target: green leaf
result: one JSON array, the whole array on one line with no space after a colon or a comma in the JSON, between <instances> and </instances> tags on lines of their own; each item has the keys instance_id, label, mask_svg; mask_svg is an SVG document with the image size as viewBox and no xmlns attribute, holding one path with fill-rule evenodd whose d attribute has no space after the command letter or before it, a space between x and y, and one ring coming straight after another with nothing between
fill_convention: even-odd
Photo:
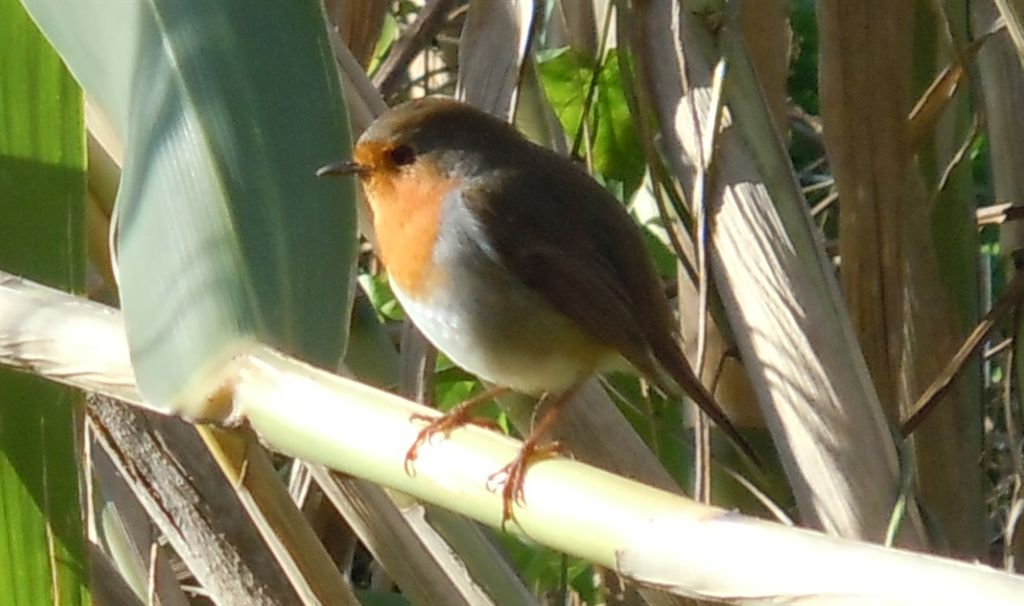
<instances>
[{"instance_id":1,"label":"green leaf","mask_svg":"<svg viewBox=\"0 0 1024 606\"><path fill-rule=\"evenodd\" d=\"M655 390L645 391L642 387L639 377L622 373L612 373L605 378L611 387L610 393L619 409L666 469L680 486L686 486L692 474L692 454L693 444L685 427L683 411L677 402L666 399Z\"/></svg>"},{"instance_id":2,"label":"green leaf","mask_svg":"<svg viewBox=\"0 0 1024 606\"><path fill-rule=\"evenodd\" d=\"M393 593L374 590L356 590L356 594L360 601L365 606L409 606L410 603L406 597L398 593Z\"/></svg>"},{"instance_id":3,"label":"green leaf","mask_svg":"<svg viewBox=\"0 0 1024 606\"><path fill-rule=\"evenodd\" d=\"M357 249L352 179L320 180L313 175L319 166L348 156L350 139L336 71L318 1L253 4L244 0L154 0L146 2L61 3L25 0L28 8L88 94L111 121L125 145L125 158L116 211L120 291L136 375L144 397L157 404L171 405L208 393L203 374L256 339L329 369L336 365L344 346L350 307L351 270Z\"/></svg>"},{"instance_id":4,"label":"green leaf","mask_svg":"<svg viewBox=\"0 0 1024 606\"><path fill-rule=\"evenodd\" d=\"M358 279L361 286L369 298L372 305L382 319L401 322L404 318L404 313L391 288L387 276L383 273L375 275L361 274Z\"/></svg>"},{"instance_id":5,"label":"green leaf","mask_svg":"<svg viewBox=\"0 0 1024 606\"><path fill-rule=\"evenodd\" d=\"M374 74L383 62L401 33L398 22L393 14L389 13L385 15L380 36L377 41L373 54L366 71L370 74Z\"/></svg>"},{"instance_id":6,"label":"green leaf","mask_svg":"<svg viewBox=\"0 0 1024 606\"><path fill-rule=\"evenodd\" d=\"M81 291L84 283L84 245L85 151L81 92L17 1L0 4L0 23L4 23L4 35L0 37L0 227L0 268L73 291ZM0 604L88 604L88 561L86 557L75 451L75 404L81 398L75 392L33 376L0 369L0 571Z\"/></svg>"},{"instance_id":7,"label":"green leaf","mask_svg":"<svg viewBox=\"0 0 1024 606\"><path fill-rule=\"evenodd\" d=\"M816 16L816 3L812 0L789 0L790 12L793 31L793 55L787 88L792 92L793 101L810 114L817 116L820 112L820 101L818 93L818 32Z\"/></svg>"},{"instance_id":8,"label":"green leaf","mask_svg":"<svg viewBox=\"0 0 1024 606\"><path fill-rule=\"evenodd\" d=\"M610 182L622 183L622 190L616 194L627 200L639 186L645 170L644 154L636 134L636 129L623 86L618 57L615 52L609 52L599 71L587 121L593 137L593 146L590 153L594 169L609 189L615 191ZM538 69L546 94L568 136L574 140L580 127L589 89L593 84L595 66L591 58L566 48L551 53L543 54Z\"/></svg>"},{"instance_id":9,"label":"green leaf","mask_svg":"<svg viewBox=\"0 0 1024 606\"><path fill-rule=\"evenodd\" d=\"M595 119L598 125L593 154L595 169L607 178L621 182L624 188L624 198L628 199L641 183L646 166L645 157L637 135L637 129L632 116L623 86L618 56L613 50L609 53L598 76L598 90L595 100Z\"/></svg>"},{"instance_id":10,"label":"green leaf","mask_svg":"<svg viewBox=\"0 0 1024 606\"><path fill-rule=\"evenodd\" d=\"M551 593L562 590L566 584L587 604L603 603L600 589L594 584L594 573L592 565L583 559L567 556L543 546L528 542L508 534L503 534L499 537L513 564L527 583L539 594Z\"/></svg>"},{"instance_id":11,"label":"green leaf","mask_svg":"<svg viewBox=\"0 0 1024 606\"><path fill-rule=\"evenodd\" d=\"M593 77L593 64L583 55L567 48L547 53L538 54L538 72L546 94L558 118L570 139L575 139L580 126L588 88Z\"/></svg>"},{"instance_id":12,"label":"green leaf","mask_svg":"<svg viewBox=\"0 0 1024 606\"><path fill-rule=\"evenodd\" d=\"M647 249L654 261L660 275L663 276L676 276L678 260L674 252L670 247L651 232L651 226L645 224L642 228L644 239L647 245Z\"/></svg>"}]
</instances>

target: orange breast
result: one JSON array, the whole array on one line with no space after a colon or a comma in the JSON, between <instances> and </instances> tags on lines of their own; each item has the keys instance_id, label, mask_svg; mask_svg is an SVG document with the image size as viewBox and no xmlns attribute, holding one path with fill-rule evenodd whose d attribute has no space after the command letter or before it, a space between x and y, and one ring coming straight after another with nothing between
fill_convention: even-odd
<instances>
[{"instance_id":1,"label":"orange breast","mask_svg":"<svg viewBox=\"0 0 1024 606\"><path fill-rule=\"evenodd\" d=\"M380 250L378 251L392 281L409 296L418 297L425 295L429 288L443 274L432 263L433 250L438 236L443 200L457 183L421 161L412 166L371 175L364 184L369 202L374 214L374 224Z\"/></svg>"}]
</instances>

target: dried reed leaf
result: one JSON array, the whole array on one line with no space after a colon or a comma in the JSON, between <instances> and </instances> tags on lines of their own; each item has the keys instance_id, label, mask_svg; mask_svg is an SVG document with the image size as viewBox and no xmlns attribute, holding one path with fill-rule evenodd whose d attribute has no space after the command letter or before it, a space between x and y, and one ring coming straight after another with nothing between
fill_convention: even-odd
<instances>
[{"instance_id":1,"label":"dried reed leaf","mask_svg":"<svg viewBox=\"0 0 1024 606\"><path fill-rule=\"evenodd\" d=\"M594 0L557 0L549 14L545 29L547 45L552 48L568 47L585 56L595 58L598 51L598 31L595 17L596 9Z\"/></svg>"},{"instance_id":2,"label":"dried reed leaf","mask_svg":"<svg viewBox=\"0 0 1024 606\"><path fill-rule=\"evenodd\" d=\"M324 8L328 20L338 31L339 35L360 65L366 68L373 56L390 4L379 0L324 0Z\"/></svg>"},{"instance_id":3,"label":"dried reed leaf","mask_svg":"<svg viewBox=\"0 0 1024 606\"><path fill-rule=\"evenodd\" d=\"M472 0L460 42L459 63L459 75L456 91L456 97L505 120L511 119L516 103L520 73L528 46L535 9L534 0Z\"/></svg>"},{"instance_id":4,"label":"dried reed leaf","mask_svg":"<svg viewBox=\"0 0 1024 606\"><path fill-rule=\"evenodd\" d=\"M845 536L883 537L898 485L897 459L889 430L875 398L829 264L823 254L785 152L762 101L744 53L729 50L733 79L727 88L731 110L722 133L712 200L712 268L739 348L775 440L805 523ZM692 120L694 110L702 118L709 110L712 52L710 39L687 12L667 0L638 4L632 40L641 76L661 126L661 132L672 167L685 186L690 188L698 155L694 133L706 120ZM726 49L738 49L735 34L728 34Z\"/></svg>"},{"instance_id":5,"label":"dried reed leaf","mask_svg":"<svg viewBox=\"0 0 1024 606\"><path fill-rule=\"evenodd\" d=\"M951 101L955 93L969 76L969 71L984 43L995 32L991 31L973 40L964 50L959 57L939 73L912 109L909 116L911 149L917 149L933 130L940 117Z\"/></svg>"}]
</instances>

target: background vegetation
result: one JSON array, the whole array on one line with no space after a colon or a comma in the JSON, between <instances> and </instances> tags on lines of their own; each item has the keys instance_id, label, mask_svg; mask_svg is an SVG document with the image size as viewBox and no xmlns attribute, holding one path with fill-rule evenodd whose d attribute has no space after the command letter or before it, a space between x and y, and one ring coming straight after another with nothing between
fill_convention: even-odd
<instances>
[{"instance_id":1,"label":"background vegetation","mask_svg":"<svg viewBox=\"0 0 1024 606\"><path fill-rule=\"evenodd\" d=\"M249 3L113 3L90 12L66 3L0 2L0 22L14 33L0 43L0 269L123 307L137 380L145 398L164 411L207 391L209 370L255 338L329 369L344 355L343 372L444 409L483 389L476 380L437 354L406 324L375 258L365 217L358 237L352 183L319 183L311 178L317 166L346 156L352 139L386 106L428 94L455 95L514 122L528 137L576 158L636 216L678 309L686 353L771 466L767 475L750 470L683 404L662 397L634 376L611 375L583 396L558 433L579 460L717 505L837 534L1024 571L1024 413L1019 396L1019 202L1024 185L1022 23L1011 2L792 1L730 2L428 0L295 2L273 9ZM652 603L673 598L637 589L609 571L510 534L499 533L363 481L260 451L252 436L204 428L71 391L4 368L0 373L0 566L0 603L467 603ZM516 436L529 425L532 402L508 397L487 410L497 427Z\"/></svg>"}]
</instances>

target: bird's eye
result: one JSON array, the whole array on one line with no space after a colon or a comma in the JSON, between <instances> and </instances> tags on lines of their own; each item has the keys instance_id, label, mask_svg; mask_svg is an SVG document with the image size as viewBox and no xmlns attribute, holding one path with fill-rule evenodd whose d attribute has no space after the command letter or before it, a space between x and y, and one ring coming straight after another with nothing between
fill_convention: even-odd
<instances>
[{"instance_id":1,"label":"bird's eye","mask_svg":"<svg viewBox=\"0 0 1024 606\"><path fill-rule=\"evenodd\" d=\"M411 164L416 160L416 152L409 145L398 145L398 146L391 148L387 153L388 158L392 165L397 166L403 166Z\"/></svg>"}]
</instances>

